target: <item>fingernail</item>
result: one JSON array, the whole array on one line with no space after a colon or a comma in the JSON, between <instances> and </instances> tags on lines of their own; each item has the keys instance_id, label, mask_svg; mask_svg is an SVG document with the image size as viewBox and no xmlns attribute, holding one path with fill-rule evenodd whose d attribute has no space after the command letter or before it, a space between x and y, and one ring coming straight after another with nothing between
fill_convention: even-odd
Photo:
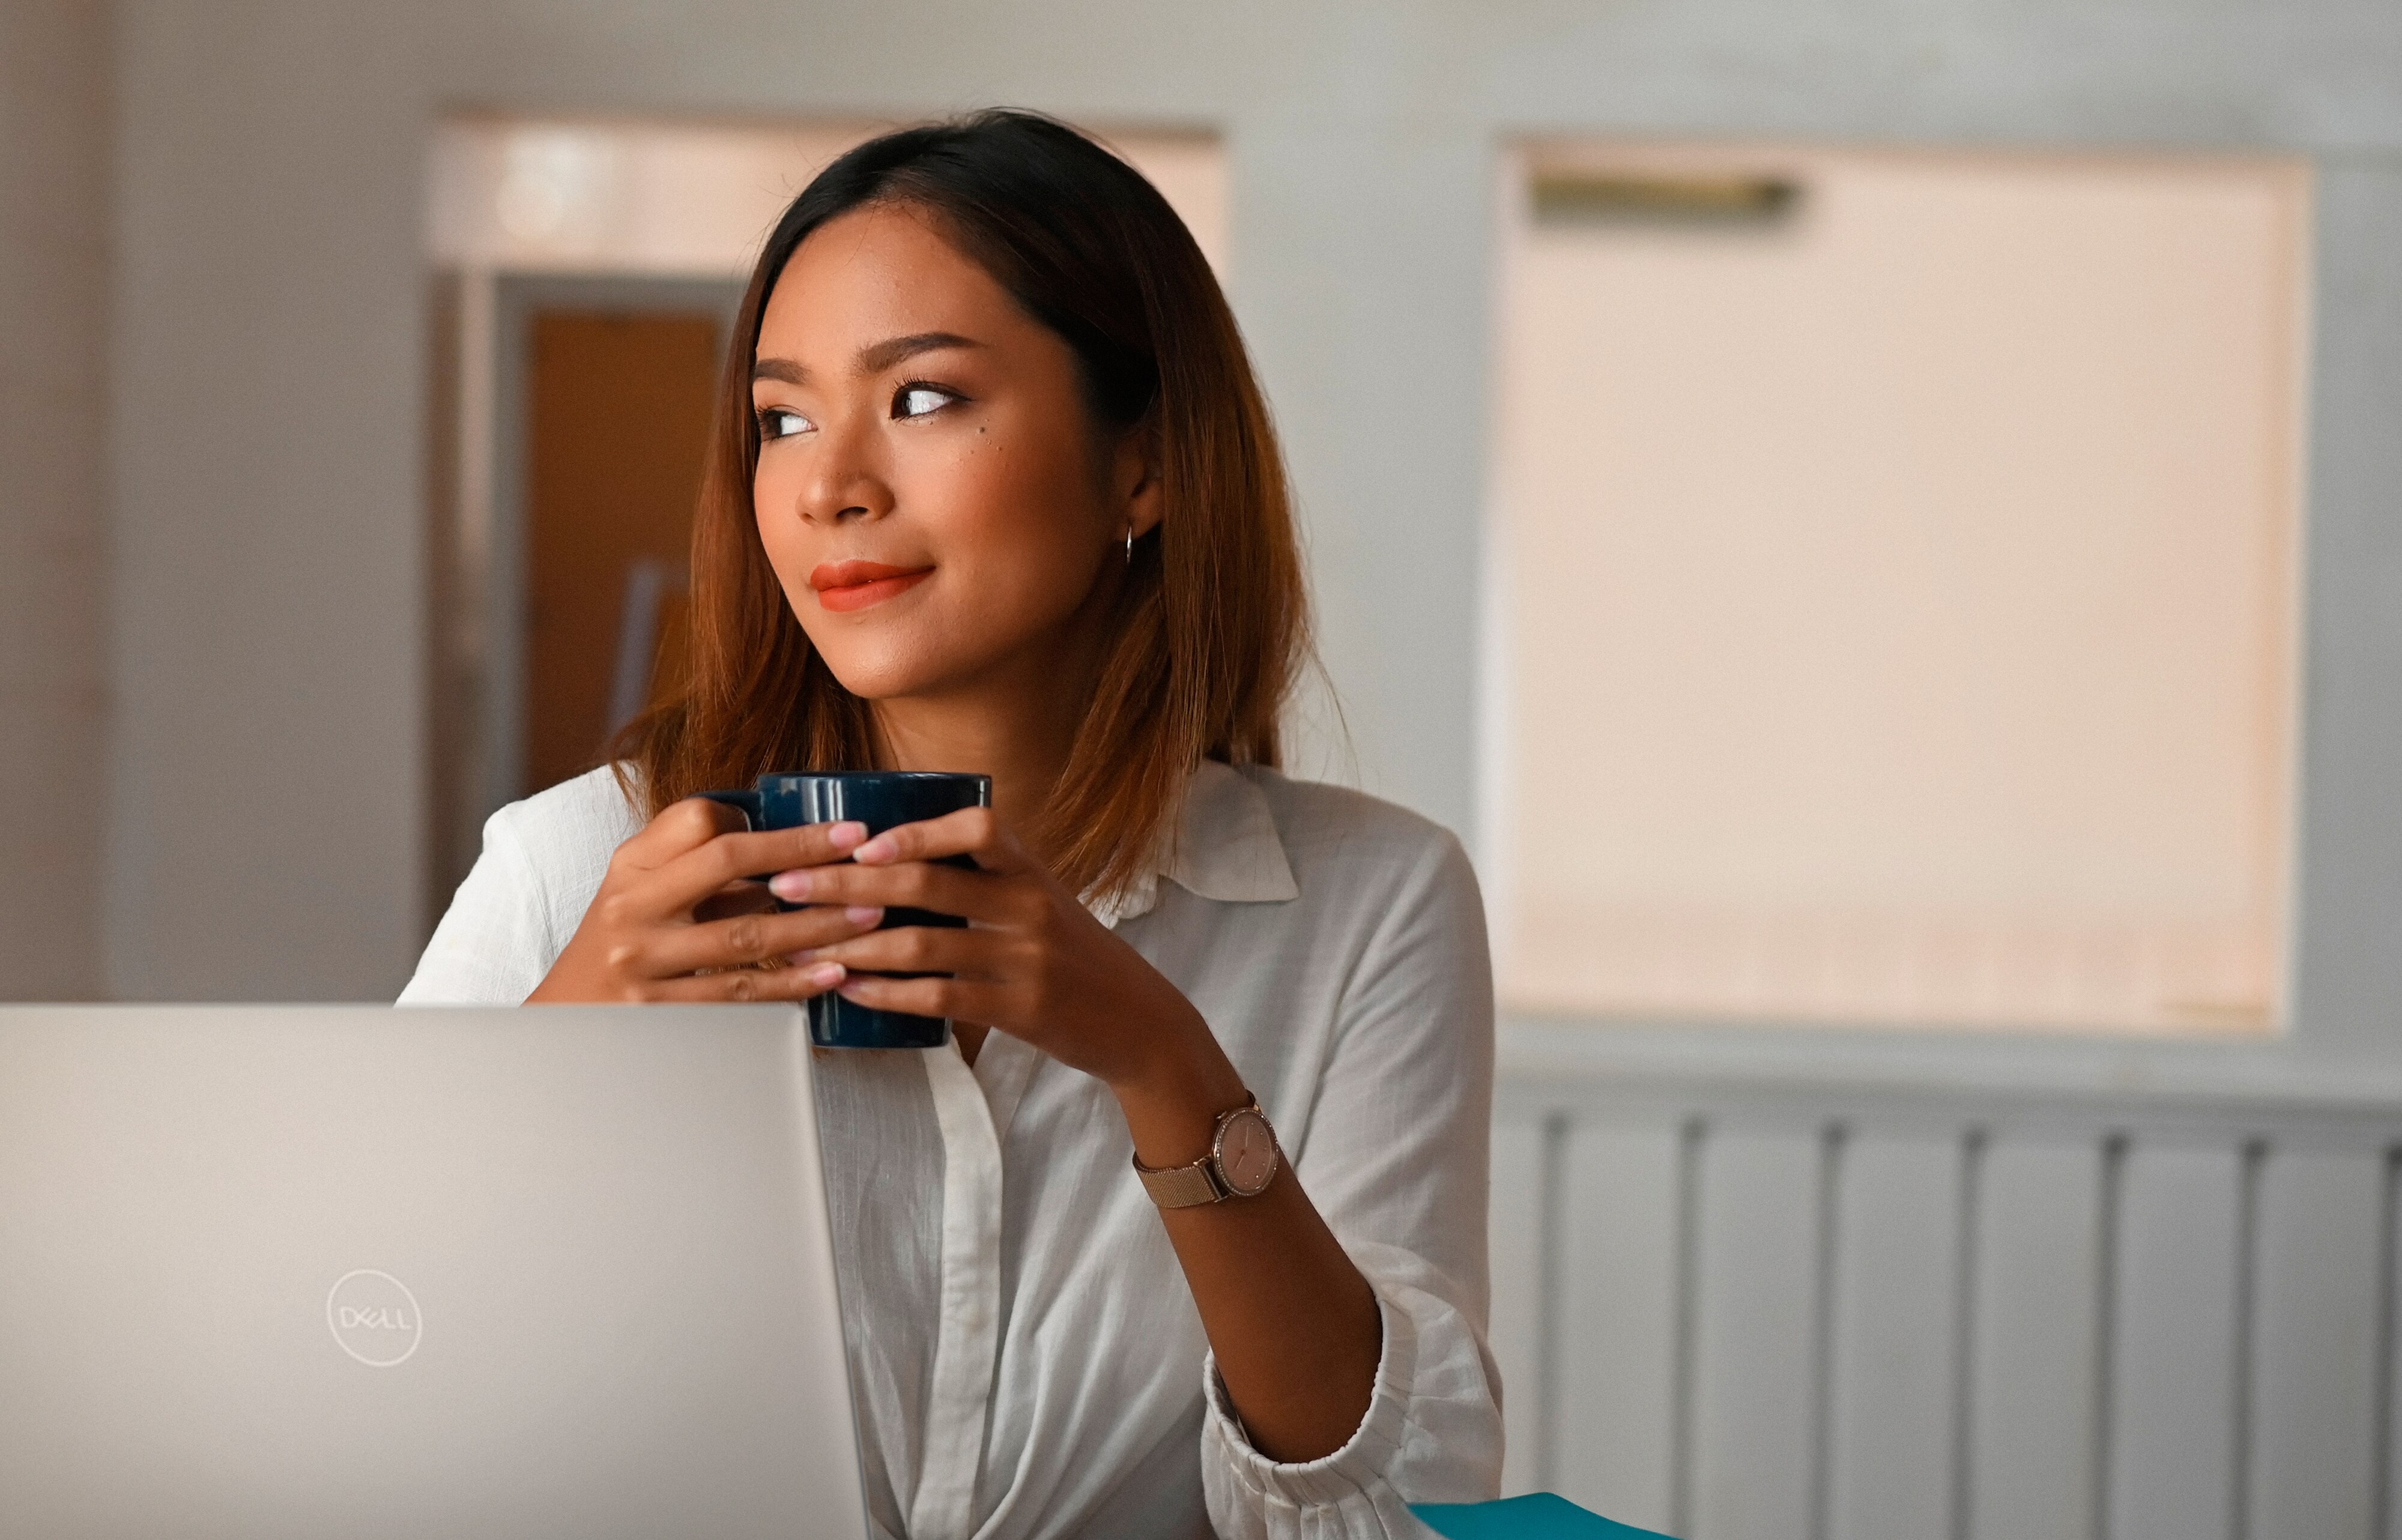
<instances>
[{"instance_id":1,"label":"fingernail","mask_svg":"<svg viewBox=\"0 0 2402 1540\"><path fill-rule=\"evenodd\" d=\"M848 850L861 844L867 836L867 830L864 824L857 821L845 821L833 824L827 832L828 842L838 850Z\"/></svg>"},{"instance_id":2,"label":"fingernail","mask_svg":"<svg viewBox=\"0 0 2402 1540\"><path fill-rule=\"evenodd\" d=\"M812 873L807 870L793 870L777 874L768 882L769 890L779 898L791 901L800 901L808 896L812 884Z\"/></svg>"},{"instance_id":3,"label":"fingernail","mask_svg":"<svg viewBox=\"0 0 2402 1540\"><path fill-rule=\"evenodd\" d=\"M884 912L881 906L848 906L845 911L845 916L853 925L863 928L871 927L880 922Z\"/></svg>"},{"instance_id":4,"label":"fingernail","mask_svg":"<svg viewBox=\"0 0 2402 1540\"><path fill-rule=\"evenodd\" d=\"M889 835L880 835L859 846L853 853L854 860L871 863L890 859L897 854L897 846Z\"/></svg>"},{"instance_id":5,"label":"fingernail","mask_svg":"<svg viewBox=\"0 0 2402 1540\"><path fill-rule=\"evenodd\" d=\"M810 969L807 975L809 983L821 988L829 988L842 982L847 971L842 964L827 962L820 964Z\"/></svg>"}]
</instances>

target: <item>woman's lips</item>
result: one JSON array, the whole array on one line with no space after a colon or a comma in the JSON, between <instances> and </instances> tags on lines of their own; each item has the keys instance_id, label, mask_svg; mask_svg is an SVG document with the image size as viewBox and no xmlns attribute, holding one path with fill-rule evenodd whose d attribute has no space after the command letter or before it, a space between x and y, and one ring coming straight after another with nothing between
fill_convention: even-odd
<instances>
[{"instance_id":1,"label":"woman's lips","mask_svg":"<svg viewBox=\"0 0 2402 1540\"><path fill-rule=\"evenodd\" d=\"M823 608L836 612L850 612L867 608L906 591L932 572L932 566L912 569L859 560L822 563L811 571L808 582Z\"/></svg>"}]
</instances>

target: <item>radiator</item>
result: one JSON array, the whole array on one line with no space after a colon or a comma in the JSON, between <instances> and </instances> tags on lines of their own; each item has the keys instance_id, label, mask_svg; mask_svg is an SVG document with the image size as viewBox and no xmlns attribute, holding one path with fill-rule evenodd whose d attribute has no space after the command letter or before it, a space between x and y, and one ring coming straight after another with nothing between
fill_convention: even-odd
<instances>
[{"instance_id":1,"label":"radiator","mask_svg":"<svg viewBox=\"0 0 2402 1540\"><path fill-rule=\"evenodd\" d=\"M2300 1074L2279 1050L1512 1025L1503 1028L1492 1175L1493 1327L1509 1439L1505 1491L1553 1490L1614 1519L1696 1540L2394 1540L2395 1227L2402 1086L2367 1075Z\"/></svg>"}]
</instances>

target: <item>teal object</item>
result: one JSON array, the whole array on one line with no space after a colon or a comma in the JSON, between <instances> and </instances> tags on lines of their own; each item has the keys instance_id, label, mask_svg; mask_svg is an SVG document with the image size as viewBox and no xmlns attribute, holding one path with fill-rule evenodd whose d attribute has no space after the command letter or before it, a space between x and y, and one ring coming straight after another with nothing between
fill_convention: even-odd
<instances>
[{"instance_id":1,"label":"teal object","mask_svg":"<svg viewBox=\"0 0 2402 1540\"><path fill-rule=\"evenodd\" d=\"M1545 1492L1481 1504L1412 1506L1412 1514L1448 1540L1670 1540L1655 1532L1641 1530L1595 1515L1556 1495Z\"/></svg>"}]
</instances>

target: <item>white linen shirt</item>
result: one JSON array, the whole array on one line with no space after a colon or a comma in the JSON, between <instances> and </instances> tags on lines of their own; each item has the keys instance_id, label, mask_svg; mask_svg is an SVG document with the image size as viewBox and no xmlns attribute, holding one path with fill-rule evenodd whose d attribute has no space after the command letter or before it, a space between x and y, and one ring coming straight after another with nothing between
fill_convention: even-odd
<instances>
[{"instance_id":1,"label":"white linen shirt","mask_svg":"<svg viewBox=\"0 0 2402 1540\"><path fill-rule=\"evenodd\" d=\"M1275 1126L1292 1168L1379 1299L1384 1341L1370 1409L1345 1447L1308 1464L1280 1464L1252 1450L1211 1364L1196 1307L1152 1203L1130 1170L1131 1135L1105 1086L996 1031L970 1067L954 1047L927 1051L816 1050L816 1088L868 1508L881 1533L896 1540L1008 1540L1042 1536L1345 1540L1426 1534L1405 1505L1493 1498L1502 1455L1498 1375L1484 1339L1487 1313L1486 1207L1493 1007L1481 901L1468 859L1448 832L1360 793L1210 763L1196 772L1164 876L1098 914L1195 1004ZM520 1003L543 979L583 917L615 847L640 827L640 815L603 768L500 810L486 825L484 851L429 943L402 1004Z\"/></svg>"}]
</instances>

